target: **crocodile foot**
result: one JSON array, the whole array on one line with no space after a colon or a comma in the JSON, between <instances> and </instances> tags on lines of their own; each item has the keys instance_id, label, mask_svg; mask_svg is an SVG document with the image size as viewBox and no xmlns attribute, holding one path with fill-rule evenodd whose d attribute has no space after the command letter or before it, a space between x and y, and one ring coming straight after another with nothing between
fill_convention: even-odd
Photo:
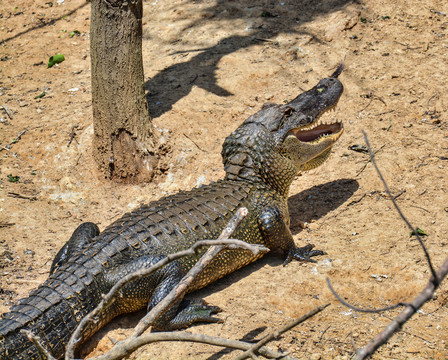
<instances>
[{"instance_id":1,"label":"crocodile foot","mask_svg":"<svg viewBox=\"0 0 448 360\"><path fill-rule=\"evenodd\" d=\"M165 331L186 328L195 323L201 322L206 323L223 323L222 319L212 316L222 311L218 306L207 305L203 300L183 300L175 317L168 322L167 323L161 322L154 324L153 329L157 331Z\"/></svg>"},{"instance_id":2,"label":"crocodile foot","mask_svg":"<svg viewBox=\"0 0 448 360\"><path fill-rule=\"evenodd\" d=\"M312 258L312 257L327 254L323 251L319 250L313 250L314 246L313 244L309 244L305 246L292 249L288 252L287 256L282 266L286 266L290 261L294 260L317 263L317 261L313 259Z\"/></svg>"}]
</instances>

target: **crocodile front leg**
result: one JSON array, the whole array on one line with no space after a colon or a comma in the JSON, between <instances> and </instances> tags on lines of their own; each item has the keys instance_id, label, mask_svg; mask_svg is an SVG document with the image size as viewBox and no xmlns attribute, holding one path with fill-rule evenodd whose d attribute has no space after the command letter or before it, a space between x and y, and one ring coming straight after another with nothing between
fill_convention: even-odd
<instances>
[{"instance_id":1,"label":"crocodile front leg","mask_svg":"<svg viewBox=\"0 0 448 360\"><path fill-rule=\"evenodd\" d=\"M294 260L317 263L315 262L318 262L310 257L312 257L326 254L324 251L320 250L313 250L314 246L313 244L309 244L303 247L296 247L289 250L283 264L284 266L288 264L290 261Z\"/></svg>"},{"instance_id":2,"label":"crocodile front leg","mask_svg":"<svg viewBox=\"0 0 448 360\"><path fill-rule=\"evenodd\" d=\"M274 205L263 209L260 214L258 221L261 231L267 242L270 248L277 248L286 253L286 257L284 261L284 265L287 265L290 261L294 260L310 262L317 262L312 257L325 254L325 252L320 250L313 250L314 245L309 244L303 247L296 247L290 230L280 209Z\"/></svg>"}]
</instances>

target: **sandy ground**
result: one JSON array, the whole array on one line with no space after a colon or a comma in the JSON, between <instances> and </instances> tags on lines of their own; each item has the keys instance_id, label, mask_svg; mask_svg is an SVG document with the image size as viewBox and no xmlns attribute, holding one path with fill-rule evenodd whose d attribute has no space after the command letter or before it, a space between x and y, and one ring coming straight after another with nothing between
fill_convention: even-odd
<instances>
[{"instance_id":1,"label":"sandy ground","mask_svg":"<svg viewBox=\"0 0 448 360\"><path fill-rule=\"evenodd\" d=\"M344 57L347 67L340 78L346 88L336 111L324 117L345 121L345 132L325 165L299 177L291 189L290 205L293 231L297 244L313 243L328 253L315 264L294 263L282 268L280 259L270 256L192 295L222 308L223 324L197 326L189 330L236 339L260 337L321 304L331 303L330 307L270 345L301 359L347 359L390 322L400 310L377 314L357 314L338 303L324 282L328 276L338 291L353 304L367 308L380 307L415 298L429 279L428 267L418 244L394 210L366 154L350 150L351 145L363 145L362 129L368 134L379 165L398 203L410 221L428 234L424 239L436 267L447 257L448 196L447 192L448 140L446 85L448 81L448 4L443 0L323 1L221 1L153 0L144 2L144 60L150 110L155 124L172 149L155 183L132 186L119 185L103 180L97 172L91 153L92 130L89 41L90 4L79 0L53 2L18 0L0 2L0 104L8 109L0 111L0 314L46 279L54 255L82 221L93 221L103 228L129 210L167 194L219 179L223 174L220 156L222 139L266 102L283 103L330 74ZM378 359L447 359L448 287L444 284L429 303L374 356ZM144 347L133 356L137 359L229 359L237 354L200 344L166 343ZM142 314L119 318L82 347L84 354L99 355L112 346L111 339L122 339ZM52 68L46 67L49 56L64 53L66 61ZM303 231L300 222L310 223ZM45 97L34 99L45 90Z\"/></svg>"}]
</instances>

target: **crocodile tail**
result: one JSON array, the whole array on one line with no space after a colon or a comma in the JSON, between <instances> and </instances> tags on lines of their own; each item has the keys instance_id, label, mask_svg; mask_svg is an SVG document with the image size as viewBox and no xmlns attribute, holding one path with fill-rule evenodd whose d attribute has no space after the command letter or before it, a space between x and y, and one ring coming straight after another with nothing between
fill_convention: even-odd
<instances>
[{"instance_id":1,"label":"crocodile tail","mask_svg":"<svg viewBox=\"0 0 448 360\"><path fill-rule=\"evenodd\" d=\"M41 345L56 358L61 358L64 354L66 345L71 335L81 320L99 303L101 295L99 291L94 291L95 286L90 285L95 281L82 267L75 264L70 264L54 274L35 290L30 293L29 297L20 300L17 305L12 306L9 313L3 314L0 319L0 360L6 360L45 359L37 348L21 330L28 330L40 338ZM89 329L84 334L83 339L95 330Z\"/></svg>"}]
</instances>

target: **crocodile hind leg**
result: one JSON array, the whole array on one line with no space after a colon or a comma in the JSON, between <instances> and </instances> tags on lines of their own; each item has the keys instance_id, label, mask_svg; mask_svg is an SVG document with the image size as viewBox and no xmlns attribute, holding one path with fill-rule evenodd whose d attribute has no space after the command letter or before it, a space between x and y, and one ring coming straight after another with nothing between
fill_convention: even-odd
<instances>
[{"instance_id":1,"label":"crocodile hind leg","mask_svg":"<svg viewBox=\"0 0 448 360\"><path fill-rule=\"evenodd\" d=\"M97 225L91 222L87 222L78 226L75 230L70 238L66 243L59 251L55 257L52 263L50 270L50 275L52 274L60 267L70 258L76 254L79 254L84 249L91 243L92 243L94 238L99 235L100 231Z\"/></svg>"},{"instance_id":2,"label":"crocodile hind leg","mask_svg":"<svg viewBox=\"0 0 448 360\"><path fill-rule=\"evenodd\" d=\"M117 313L125 313L138 310L146 306L148 313L167 296L181 280L185 274L185 270L180 262L173 261L151 275L138 279L127 285L122 289L115 303L117 308ZM166 331L188 327L197 322L205 322L210 323L221 322L221 319L212 316L222 310L219 307L206 305L202 300L186 300L181 298L177 301L154 322L153 329ZM111 287L120 279L129 274L144 268L148 268L162 259L164 256L143 255L126 263L109 270L105 276L106 283Z\"/></svg>"},{"instance_id":3,"label":"crocodile hind leg","mask_svg":"<svg viewBox=\"0 0 448 360\"><path fill-rule=\"evenodd\" d=\"M211 323L221 322L222 320L213 316L215 314L221 311L220 307L207 305L201 300L190 300L180 299L167 310L153 325L153 330L166 331L184 328L191 326L192 324L200 322ZM155 289L152 297L148 304L148 312L164 299L182 279L185 275L185 271L181 263L174 261L163 268L159 282Z\"/></svg>"},{"instance_id":4,"label":"crocodile hind leg","mask_svg":"<svg viewBox=\"0 0 448 360\"><path fill-rule=\"evenodd\" d=\"M326 254L325 252L320 250L313 250L314 245L309 244L303 247L296 247L290 230L284 219L283 215L278 207L272 206L264 209L261 213L258 220L260 228L265 238L266 238L270 248L278 248L282 250L286 253L286 257L284 261L284 265L287 265L290 261L294 260L310 262L317 262L312 257Z\"/></svg>"}]
</instances>

